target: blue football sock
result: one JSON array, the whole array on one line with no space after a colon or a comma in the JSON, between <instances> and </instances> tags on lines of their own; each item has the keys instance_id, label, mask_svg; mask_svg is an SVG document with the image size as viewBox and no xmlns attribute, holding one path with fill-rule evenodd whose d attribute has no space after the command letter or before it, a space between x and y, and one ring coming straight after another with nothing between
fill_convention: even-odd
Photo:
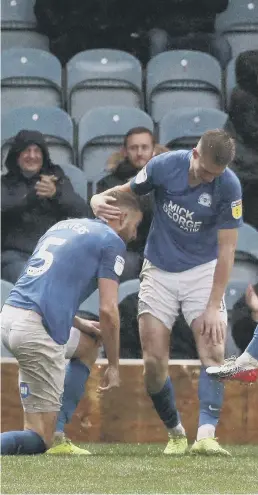
<instances>
[{"instance_id":1,"label":"blue football sock","mask_svg":"<svg viewBox=\"0 0 258 495\"><path fill-rule=\"evenodd\" d=\"M84 394L86 382L90 374L90 369L83 362L76 358L75 359L71 359L66 368L66 371L64 385L64 390L62 398L62 405L58 417L56 427L56 432L63 432L65 427L66 423L69 423L76 408Z\"/></svg>"},{"instance_id":2,"label":"blue football sock","mask_svg":"<svg viewBox=\"0 0 258 495\"><path fill-rule=\"evenodd\" d=\"M199 386L198 393L200 406L199 421L199 427L207 424L212 425L216 427L219 420L220 412L222 407L224 394L224 384L214 379L215 378L210 378L206 371L205 367L202 366L199 378Z\"/></svg>"},{"instance_id":3,"label":"blue football sock","mask_svg":"<svg viewBox=\"0 0 258 495\"><path fill-rule=\"evenodd\" d=\"M23 431L12 431L1 433L1 455L25 455L40 454L45 452L47 448L44 441L41 436L37 433L31 430L27 430Z\"/></svg>"},{"instance_id":4,"label":"blue football sock","mask_svg":"<svg viewBox=\"0 0 258 495\"><path fill-rule=\"evenodd\" d=\"M149 394L151 399L158 414L160 418L168 429L171 429L178 425L180 421L178 413L176 408L174 388L171 380L169 376L168 376L162 389L160 392L153 394Z\"/></svg>"},{"instance_id":5,"label":"blue football sock","mask_svg":"<svg viewBox=\"0 0 258 495\"><path fill-rule=\"evenodd\" d=\"M257 325L254 332L253 338L246 349L246 353L247 352L254 358L258 360L258 325Z\"/></svg>"}]
</instances>

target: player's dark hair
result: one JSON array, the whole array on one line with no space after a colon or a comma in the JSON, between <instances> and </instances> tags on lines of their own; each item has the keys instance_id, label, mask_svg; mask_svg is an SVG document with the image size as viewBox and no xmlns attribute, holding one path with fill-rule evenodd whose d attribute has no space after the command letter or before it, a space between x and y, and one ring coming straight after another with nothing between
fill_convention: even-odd
<instances>
[{"instance_id":1,"label":"player's dark hair","mask_svg":"<svg viewBox=\"0 0 258 495\"><path fill-rule=\"evenodd\" d=\"M214 130L210 130L204 133L201 138L201 154L205 157L209 156L209 157L213 162L216 165L220 167L224 167L230 164L234 158L235 154L235 144L234 140L227 132L222 129L216 129Z\"/></svg>"},{"instance_id":2,"label":"player's dark hair","mask_svg":"<svg viewBox=\"0 0 258 495\"><path fill-rule=\"evenodd\" d=\"M115 206L119 207L123 207L137 211L142 211L141 205L139 200L137 196L132 193L128 192L118 191L120 190L113 190L115 191L111 191L108 195L116 199L116 201Z\"/></svg>"},{"instance_id":3,"label":"player's dark hair","mask_svg":"<svg viewBox=\"0 0 258 495\"><path fill-rule=\"evenodd\" d=\"M141 126L137 127L135 127L130 129L126 134L124 138L124 146L126 149L128 138L131 136L135 134L141 134L145 133L149 134L152 140L152 143L154 147L156 143L155 138L153 134L148 128Z\"/></svg>"}]
</instances>

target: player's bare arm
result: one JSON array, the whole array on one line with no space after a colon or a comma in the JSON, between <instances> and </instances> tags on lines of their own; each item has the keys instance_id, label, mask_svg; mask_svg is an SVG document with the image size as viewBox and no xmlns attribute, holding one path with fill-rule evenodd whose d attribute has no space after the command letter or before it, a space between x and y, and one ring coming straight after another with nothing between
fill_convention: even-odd
<instances>
[{"instance_id":1,"label":"player's bare arm","mask_svg":"<svg viewBox=\"0 0 258 495\"><path fill-rule=\"evenodd\" d=\"M101 340L101 332L99 322L89 320L81 318L77 316L75 316L73 324L73 326L85 334L88 335L96 340Z\"/></svg>"},{"instance_id":2,"label":"player's bare arm","mask_svg":"<svg viewBox=\"0 0 258 495\"><path fill-rule=\"evenodd\" d=\"M118 368L119 362L120 328L120 320L118 306L118 282L110 279L99 278L100 316L100 326L102 333L103 344L105 349L108 361L108 367L105 373L103 387L99 387L100 392L119 386L119 372Z\"/></svg>"},{"instance_id":3,"label":"player's bare arm","mask_svg":"<svg viewBox=\"0 0 258 495\"><path fill-rule=\"evenodd\" d=\"M121 213L119 208L115 205L116 199L110 195L113 191L132 192L130 185L130 181L128 183L109 189L101 193L94 195L91 199L90 203L95 216L105 221L118 219Z\"/></svg>"},{"instance_id":4,"label":"player's bare arm","mask_svg":"<svg viewBox=\"0 0 258 495\"><path fill-rule=\"evenodd\" d=\"M205 312L199 317L200 329L203 334L206 334L208 341L211 337L213 344L221 343L224 339L225 327L224 323L221 321L220 308L225 290L228 283L231 271L233 266L238 234L238 229L220 229L218 232L218 257L213 279L213 283L209 300Z\"/></svg>"}]
</instances>

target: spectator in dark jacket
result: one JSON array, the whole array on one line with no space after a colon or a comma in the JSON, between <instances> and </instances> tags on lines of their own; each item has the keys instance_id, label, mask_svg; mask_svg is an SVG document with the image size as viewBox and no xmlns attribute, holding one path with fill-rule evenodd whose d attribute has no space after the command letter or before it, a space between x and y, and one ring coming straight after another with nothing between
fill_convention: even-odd
<instances>
[{"instance_id":1,"label":"spectator in dark jacket","mask_svg":"<svg viewBox=\"0 0 258 495\"><path fill-rule=\"evenodd\" d=\"M236 153L233 161L231 167L240 179L243 191L244 221L258 229L258 50L252 50L241 53L236 60L236 74L237 86L233 89L229 106L229 119L226 128L235 139L236 145Z\"/></svg>"},{"instance_id":2,"label":"spectator in dark jacket","mask_svg":"<svg viewBox=\"0 0 258 495\"><path fill-rule=\"evenodd\" d=\"M27 260L32 253L39 238L55 223L69 217L79 217L88 216L88 207L83 199L75 193L69 180L59 166L53 164L50 159L46 143L42 134L36 131L21 130L15 137L6 159L5 166L8 172L2 177L1 192L2 220L2 278L14 283L22 271Z\"/></svg>"},{"instance_id":3,"label":"spectator in dark jacket","mask_svg":"<svg viewBox=\"0 0 258 495\"><path fill-rule=\"evenodd\" d=\"M124 141L124 146L121 152L112 154L108 162L107 169L108 175L99 181L97 191L99 193L116 186L121 185L127 182L138 173L155 154L159 154L169 150L156 144L152 133L146 127L137 127L130 130L126 135ZM153 207L152 194L140 198L143 214L143 219L139 227L136 240L128 244L125 268L121 280L122 281L138 277L142 266L144 249L149 230L152 220L152 213Z\"/></svg>"}]
</instances>

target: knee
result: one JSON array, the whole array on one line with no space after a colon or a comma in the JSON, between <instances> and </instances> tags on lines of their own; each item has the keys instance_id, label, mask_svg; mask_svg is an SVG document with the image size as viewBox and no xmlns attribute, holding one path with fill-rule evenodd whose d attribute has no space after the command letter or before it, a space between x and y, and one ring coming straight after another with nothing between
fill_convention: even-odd
<instances>
[{"instance_id":1,"label":"knee","mask_svg":"<svg viewBox=\"0 0 258 495\"><path fill-rule=\"evenodd\" d=\"M163 360L156 356L146 356L144 359L144 375L146 388L149 393L156 393L160 391L164 384L167 374L167 364L164 363Z\"/></svg>"}]
</instances>

